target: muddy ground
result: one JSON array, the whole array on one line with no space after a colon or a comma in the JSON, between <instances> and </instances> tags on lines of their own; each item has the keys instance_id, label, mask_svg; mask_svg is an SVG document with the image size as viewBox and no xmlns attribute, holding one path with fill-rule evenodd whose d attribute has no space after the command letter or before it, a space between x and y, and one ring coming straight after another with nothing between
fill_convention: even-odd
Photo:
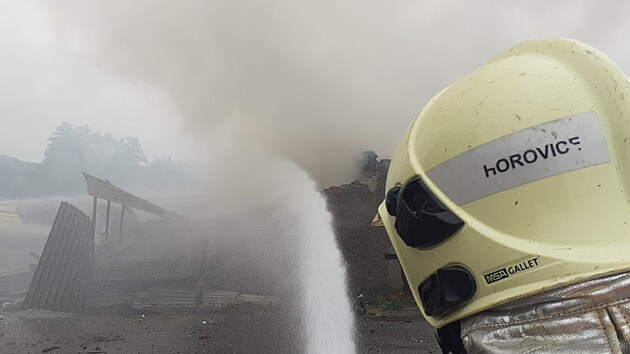
<instances>
[{"instance_id":1,"label":"muddy ground","mask_svg":"<svg viewBox=\"0 0 630 354\"><path fill-rule=\"evenodd\" d=\"M301 353L298 329L285 324L291 316L276 305L266 306L241 306L208 311L202 313L133 311L124 313L75 315L41 310L5 310L0 313L0 353L227 353ZM362 353L439 353L432 330L422 319L417 311L407 310L360 317L357 321L358 351Z\"/></svg>"}]
</instances>

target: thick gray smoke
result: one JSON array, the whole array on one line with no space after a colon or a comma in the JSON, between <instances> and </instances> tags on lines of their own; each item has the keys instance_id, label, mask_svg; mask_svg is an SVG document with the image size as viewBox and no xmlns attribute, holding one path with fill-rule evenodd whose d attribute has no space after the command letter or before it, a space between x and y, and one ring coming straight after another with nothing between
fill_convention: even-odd
<instances>
[{"instance_id":1,"label":"thick gray smoke","mask_svg":"<svg viewBox=\"0 0 630 354\"><path fill-rule=\"evenodd\" d=\"M162 90L172 98L185 120L184 127L192 136L210 141L215 148L237 149L247 145L249 149L266 149L295 160L312 174L321 185L347 180L353 173L352 159L362 150L373 149L383 156L390 155L403 130L428 99L439 90L489 59L496 53L526 39L545 36L573 37L591 44L608 53L623 66L630 67L630 56L625 49L625 39L630 27L624 16L630 5L611 1L576 1L572 2L548 1L543 3L490 1L480 2L452 1L307 1L275 0L270 1L192 0L174 2L165 0L146 0L129 2L93 1L57 1L48 9L63 40L71 50L89 56L107 72L135 82Z\"/></svg>"}]
</instances>

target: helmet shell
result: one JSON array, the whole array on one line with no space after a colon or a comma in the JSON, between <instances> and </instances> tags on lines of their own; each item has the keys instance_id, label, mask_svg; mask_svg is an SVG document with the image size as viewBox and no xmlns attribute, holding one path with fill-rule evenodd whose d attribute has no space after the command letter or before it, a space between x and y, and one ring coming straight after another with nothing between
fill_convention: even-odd
<instances>
[{"instance_id":1,"label":"helmet shell","mask_svg":"<svg viewBox=\"0 0 630 354\"><path fill-rule=\"evenodd\" d=\"M379 211L417 303L429 323L438 327L505 302L560 286L630 269L630 196L629 192L630 134L630 84L623 72L607 57L588 45L569 39L545 39L524 42L498 55L494 59L436 95L423 109L405 133L392 159L387 180L387 190L419 177L440 202L465 223L459 231L440 244L428 249L419 249L407 246L398 235L394 226L395 220L381 204ZM469 270L475 279L477 286L474 296L458 307L439 315L428 316L423 309L417 287L439 269L458 265Z\"/></svg>"}]
</instances>

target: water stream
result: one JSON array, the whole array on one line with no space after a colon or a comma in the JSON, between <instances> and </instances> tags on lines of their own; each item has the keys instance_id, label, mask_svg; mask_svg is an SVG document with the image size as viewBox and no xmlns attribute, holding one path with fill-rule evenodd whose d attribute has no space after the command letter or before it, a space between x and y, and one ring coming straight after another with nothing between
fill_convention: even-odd
<instances>
[{"instance_id":1,"label":"water stream","mask_svg":"<svg viewBox=\"0 0 630 354\"><path fill-rule=\"evenodd\" d=\"M292 214L286 219L299 243L297 258L299 285L303 336L307 353L356 353L355 336L355 321L350 299L349 299L345 267L334 233L331 215L327 209L325 199L317 189L315 184L305 172L297 170L287 179L283 188L291 197L286 200L286 209Z\"/></svg>"}]
</instances>

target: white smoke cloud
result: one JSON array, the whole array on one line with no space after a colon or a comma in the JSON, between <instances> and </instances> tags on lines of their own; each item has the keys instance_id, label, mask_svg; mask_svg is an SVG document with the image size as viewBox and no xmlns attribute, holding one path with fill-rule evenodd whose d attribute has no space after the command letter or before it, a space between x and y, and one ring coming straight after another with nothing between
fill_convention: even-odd
<instances>
[{"instance_id":1,"label":"white smoke cloud","mask_svg":"<svg viewBox=\"0 0 630 354\"><path fill-rule=\"evenodd\" d=\"M278 0L266 1L140 0L129 2L63 0L44 4L27 1L21 10L33 19L28 30L20 32L36 50L19 53L13 63L19 67L38 68L35 75L54 90L62 86L64 104L46 102L46 94L37 95L32 110L37 113L52 106L55 117L84 115L87 122L99 119L104 130L114 126L130 135L148 135L152 146L163 135L167 147L190 144L168 140L182 138L172 132L181 127L184 135L209 143L212 150L229 149L244 145L253 150L266 149L298 161L322 184L343 182L352 174L351 161L360 150L371 149L389 157L403 131L419 110L436 92L480 65L497 53L521 41L538 37L572 37L598 47L624 67L630 67L630 55L625 45L630 26L623 16L630 4L611 1L482 2L452 1L300 1ZM106 124L104 115L126 117ZM36 113L12 112L37 121ZM28 87L15 93L21 97L28 96ZM7 81L20 83L20 77L7 77ZM17 63L26 54L32 62ZM8 9L15 7L13 2L1 5ZM26 81L27 87L42 85ZM23 109L23 105L11 105L15 109ZM4 84L5 93L12 85Z\"/></svg>"}]
</instances>

